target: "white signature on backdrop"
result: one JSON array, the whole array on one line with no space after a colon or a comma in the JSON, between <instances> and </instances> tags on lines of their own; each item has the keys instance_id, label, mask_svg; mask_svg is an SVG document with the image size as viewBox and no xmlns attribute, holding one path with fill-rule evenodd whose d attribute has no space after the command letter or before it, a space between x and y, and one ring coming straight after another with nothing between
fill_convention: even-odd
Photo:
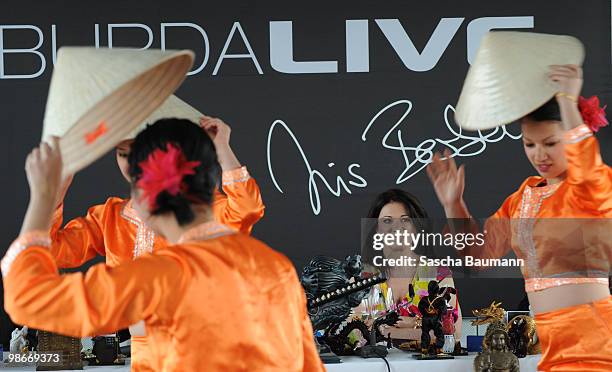
<instances>
[{"instance_id":1,"label":"white signature on backdrop","mask_svg":"<svg viewBox=\"0 0 612 372\"><path fill-rule=\"evenodd\" d=\"M521 134L516 135L508 132L504 125L488 131L476 131L465 135L460 127L456 127L449 122L454 111L452 105L447 105L444 111L444 121L449 133L449 138L432 138L424 140L415 146L406 145L402 129L407 127L407 119L413 107L411 100L401 99L387 105L374 115L361 134L361 141L366 142L368 138L368 133L374 125L384 125L379 118L387 111L397 106L403 107L404 111L399 118L384 135L380 143L383 148L401 153L405 166L396 179L396 184L402 184L423 170L431 161L435 152L446 148L450 150L452 157L469 157L476 156L484 152L488 144L498 142L507 137L513 140L521 139ZM358 173L361 163L351 163L347 168L348 177L337 176L335 182L330 183L321 171L312 166L299 140L290 128L283 120L277 119L271 125L268 133L267 146L267 160L270 176L277 190L284 193L274 173L271 149L274 136L277 130L283 130L292 140L303 161L304 166L309 175L308 186L311 207L314 214L319 215L321 211L321 204L319 188L322 184L334 197L340 197L343 193L352 194L352 188L365 188L368 184L366 179ZM330 162L326 167L333 168L336 163Z\"/></svg>"}]
</instances>

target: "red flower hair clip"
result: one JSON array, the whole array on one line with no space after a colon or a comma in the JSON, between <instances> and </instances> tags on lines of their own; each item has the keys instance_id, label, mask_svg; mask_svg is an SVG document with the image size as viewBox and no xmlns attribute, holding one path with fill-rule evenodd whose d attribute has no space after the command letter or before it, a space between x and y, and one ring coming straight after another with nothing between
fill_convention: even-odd
<instances>
[{"instance_id":1,"label":"red flower hair clip","mask_svg":"<svg viewBox=\"0 0 612 372\"><path fill-rule=\"evenodd\" d=\"M599 99L597 96L593 96L587 99L581 96L580 95L578 103L578 107L584 122L593 132L597 132L600 128L608 125L609 123L606 117L605 111L604 111L607 106L601 108Z\"/></svg>"},{"instance_id":2,"label":"red flower hair clip","mask_svg":"<svg viewBox=\"0 0 612 372\"><path fill-rule=\"evenodd\" d=\"M150 154L147 159L138 164L142 170L142 177L137 181L137 186L143 190L142 198L147 199L151 211L157 208L156 199L161 192L165 191L174 196L180 192L185 191L185 185L183 181L183 176L195 174L195 168L200 165L200 161L187 161L184 154L181 149L172 144L167 144L167 150L157 149Z\"/></svg>"}]
</instances>

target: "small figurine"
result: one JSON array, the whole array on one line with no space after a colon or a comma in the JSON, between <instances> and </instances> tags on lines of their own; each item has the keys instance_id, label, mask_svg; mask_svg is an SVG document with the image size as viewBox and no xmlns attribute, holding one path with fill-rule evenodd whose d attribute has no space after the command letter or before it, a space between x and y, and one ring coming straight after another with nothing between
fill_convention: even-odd
<instances>
[{"instance_id":1,"label":"small figurine","mask_svg":"<svg viewBox=\"0 0 612 372\"><path fill-rule=\"evenodd\" d=\"M477 319L472 321L470 325L480 325L489 324L485 333L482 343L482 351L488 350L489 346L488 341L491 331L495 329L495 325L506 327L506 324L504 320L505 310L499 306L501 306L501 302L496 303L494 300L489 307L481 309L477 309L472 311L473 315L477 317Z\"/></svg>"},{"instance_id":2,"label":"small figurine","mask_svg":"<svg viewBox=\"0 0 612 372\"><path fill-rule=\"evenodd\" d=\"M474 372L520 372L519 360L513 353L509 351L507 346L509 339L504 323L500 322L495 322L490 324L487 330L486 340L489 348L478 354L474 361Z\"/></svg>"},{"instance_id":3,"label":"small figurine","mask_svg":"<svg viewBox=\"0 0 612 372\"><path fill-rule=\"evenodd\" d=\"M90 361L90 365L102 366L107 365L125 365L125 360L121 357L119 347L119 337L116 335L112 335L108 336L97 336L92 339L93 343L93 347L92 352L96 359Z\"/></svg>"},{"instance_id":4,"label":"small figurine","mask_svg":"<svg viewBox=\"0 0 612 372\"><path fill-rule=\"evenodd\" d=\"M395 311L390 311L383 316L375 319L370 330L369 340L367 344L355 351L357 354L364 358L378 358L387 356L388 350L393 347L390 332L385 337L380 328L384 325L393 327L400 319L399 314ZM386 346L376 344L382 341L386 342Z\"/></svg>"},{"instance_id":5,"label":"small figurine","mask_svg":"<svg viewBox=\"0 0 612 372\"><path fill-rule=\"evenodd\" d=\"M24 353L28 351L28 343L27 338L28 328L29 327L25 326L21 329L17 328L11 333L11 337L9 345L9 349L11 353Z\"/></svg>"},{"instance_id":6,"label":"small figurine","mask_svg":"<svg viewBox=\"0 0 612 372\"><path fill-rule=\"evenodd\" d=\"M489 307L481 309L477 309L472 311L473 315L478 318L470 323L473 325L480 325L492 323L498 321L502 321L504 318L505 310L500 307L501 302L496 303L494 300Z\"/></svg>"},{"instance_id":7,"label":"small figurine","mask_svg":"<svg viewBox=\"0 0 612 372\"><path fill-rule=\"evenodd\" d=\"M429 347L431 341L430 332L432 329L436 338L435 345L435 353L438 355L446 355L442 349L445 340L442 328L442 318L447 311L447 306L445 297L445 293L440 294L440 289L437 281L433 280L428 283L428 296L420 299L418 306L420 312L422 316L421 323L421 355L425 356L429 354Z\"/></svg>"},{"instance_id":8,"label":"small figurine","mask_svg":"<svg viewBox=\"0 0 612 372\"><path fill-rule=\"evenodd\" d=\"M303 270L301 282L309 299L323 298L345 288L346 293L351 286L351 282L359 281L362 268L361 255L348 256L343 262L332 257L320 256L315 256ZM314 331L321 330L336 322L342 322L348 317L352 308L358 306L367 294L366 287L359 291L353 291L343 296L315 307L311 302L309 308Z\"/></svg>"},{"instance_id":9,"label":"small figurine","mask_svg":"<svg viewBox=\"0 0 612 372\"><path fill-rule=\"evenodd\" d=\"M32 351L37 350L38 342L38 330L34 329L30 327L27 332L26 338L28 345L28 349Z\"/></svg>"},{"instance_id":10,"label":"small figurine","mask_svg":"<svg viewBox=\"0 0 612 372\"><path fill-rule=\"evenodd\" d=\"M539 343L536 334L536 325L534 319L526 315L519 315L511 319L507 327L507 331L509 336L509 348L518 358L522 358L529 354L529 355L538 354L540 351Z\"/></svg>"},{"instance_id":11,"label":"small figurine","mask_svg":"<svg viewBox=\"0 0 612 372\"><path fill-rule=\"evenodd\" d=\"M363 346L359 343L366 345L369 340L370 329L366 323L360 319L353 317L340 323L335 323L330 326L322 336L320 341L330 348L335 355L343 356L354 355L356 347Z\"/></svg>"},{"instance_id":12,"label":"small figurine","mask_svg":"<svg viewBox=\"0 0 612 372\"><path fill-rule=\"evenodd\" d=\"M376 337L376 343L383 341L387 342L387 346L388 345L392 344L392 340L390 335L388 332L387 336L384 335L382 329L383 326L393 326L401 319L397 311L388 311L385 315L378 318L374 321L372 325L372 329L375 333Z\"/></svg>"},{"instance_id":13,"label":"small figurine","mask_svg":"<svg viewBox=\"0 0 612 372\"><path fill-rule=\"evenodd\" d=\"M352 309L360 304L363 298L367 295L369 288L379 283L386 281L385 275L377 275L369 277L362 277L362 268L361 255L349 256L343 261L330 257L322 256L315 256L303 270L301 280L308 300L307 305L314 331L327 329L330 325L341 322L347 319Z\"/></svg>"},{"instance_id":14,"label":"small figurine","mask_svg":"<svg viewBox=\"0 0 612 372\"><path fill-rule=\"evenodd\" d=\"M353 308L359 305L364 297L368 294L369 288L386 280L382 274L366 278L362 276L362 266L361 255L347 256L344 261L325 256L315 256L303 269L301 279L308 301L307 306L314 331L324 331L323 336L315 339L318 350L324 362L338 362L330 352L331 350L338 355L349 355L355 352L347 337L353 329L357 329L365 339L369 340L370 329L363 322L356 320L351 321L346 327L341 327L343 323L347 321ZM324 344L318 344L319 339Z\"/></svg>"},{"instance_id":15,"label":"small figurine","mask_svg":"<svg viewBox=\"0 0 612 372\"><path fill-rule=\"evenodd\" d=\"M37 351L39 354L52 353L61 353L61 358L59 363L48 364L38 363L36 370L39 371L70 370L83 370L83 364L81 358L81 352L82 346L80 338L70 337L39 330L37 333L38 342Z\"/></svg>"}]
</instances>

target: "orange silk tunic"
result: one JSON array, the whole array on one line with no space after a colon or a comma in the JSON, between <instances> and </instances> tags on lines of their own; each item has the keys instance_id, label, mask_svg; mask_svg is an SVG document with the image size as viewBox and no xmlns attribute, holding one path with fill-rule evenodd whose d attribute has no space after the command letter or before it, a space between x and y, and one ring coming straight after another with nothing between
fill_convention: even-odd
<instances>
[{"instance_id":1,"label":"orange silk tunic","mask_svg":"<svg viewBox=\"0 0 612 372\"><path fill-rule=\"evenodd\" d=\"M105 256L107 265L115 266L164 247L167 243L146 226L137 215L129 200L117 198L109 198L105 204L90 208L86 217L74 219L61 228L62 220L62 208L57 209L51 233L51 254L55 257L58 268L77 267L98 255ZM255 180L250 176L245 166L234 170L223 172L222 179L223 194L215 190L213 205L213 213L216 220L249 235L254 224L263 216L264 208L259 188ZM131 350L131 370L144 372L154 370L151 365L152 357L147 336L133 336Z\"/></svg>"},{"instance_id":2,"label":"orange silk tunic","mask_svg":"<svg viewBox=\"0 0 612 372\"><path fill-rule=\"evenodd\" d=\"M153 368L157 371L320 371L324 370L314 343L312 327L307 312L305 295L292 264L286 257L259 241L215 222L208 222L186 233L176 245L156 249L154 253L112 267L102 264L94 265L85 273L60 275L53 256L49 250L50 240L47 232L31 232L20 237L12 244L2 262L5 309L15 323L75 337L109 333L144 319L151 349Z\"/></svg>"},{"instance_id":3,"label":"orange silk tunic","mask_svg":"<svg viewBox=\"0 0 612 372\"><path fill-rule=\"evenodd\" d=\"M129 200L111 197L104 204L91 207L85 217L70 220L62 229L62 207L57 209L51 231L52 246L51 251L59 268L70 268L79 266L99 255L106 256L106 264L113 266L129 261L146 253L150 253L166 244L163 238L159 237L142 222L132 207ZM216 190L214 197L213 212L216 220L249 235L253 226L264 214L264 206L257 183L249 174L245 166L234 170L223 172L222 179L224 195Z\"/></svg>"},{"instance_id":4,"label":"orange silk tunic","mask_svg":"<svg viewBox=\"0 0 612 372\"><path fill-rule=\"evenodd\" d=\"M486 221L484 229L485 233L485 247L473 247L462 254L472 255L478 258L500 258L513 249L517 256L525 260L525 265L522 269L526 282L526 291L534 291L565 284L592 282L607 283L612 261L612 169L602 162L598 142L587 126L582 125L565 133L565 153L568 164L567 176L561 183L546 185L545 179L536 176L526 179L517 191L508 197L496 213Z\"/></svg>"}]
</instances>

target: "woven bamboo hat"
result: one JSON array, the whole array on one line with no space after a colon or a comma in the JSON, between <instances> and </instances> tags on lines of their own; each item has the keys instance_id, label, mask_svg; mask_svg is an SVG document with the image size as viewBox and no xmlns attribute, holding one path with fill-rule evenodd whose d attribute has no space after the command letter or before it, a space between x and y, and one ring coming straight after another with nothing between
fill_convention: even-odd
<instances>
[{"instance_id":1,"label":"woven bamboo hat","mask_svg":"<svg viewBox=\"0 0 612 372\"><path fill-rule=\"evenodd\" d=\"M455 119L458 125L467 130L484 130L511 123L540 107L554 96L558 91L558 87L547 78L551 65L562 65L569 64L582 65L584 58L584 47L578 39L568 36L523 32L495 31L486 34L482 40L474 61L469 70L456 106Z\"/></svg>"},{"instance_id":2,"label":"woven bamboo hat","mask_svg":"<svg viewBox=\"0 0 612 372\"><path fill-rule=\"evenodd\" d=\"M146 128L146 126L152 124L159 119L168 118L186 119L198 124L200 120L204 115L193 107L174 95L171 95L164 103L143 122L129 134L123 138L125 140L130 139L134 139L139 132Z\"/></svg>"},{"instance_id":3,"label":"woven bamboo hat","mask_svg":"<svg viewBox=\"0 0 612 372\"><path fill-rule=\"evenodd\" d=\"M63 47L59 50L50 86L43 126L43 140L53 135L61 137L60 146L64 167L64 175L72 174L84 168L102 156L135 129L171 95L182 82L193 63L194 55L192 51L165 51L150 49L144 50L124 48Z\"/></svg>"}]
</instances>

